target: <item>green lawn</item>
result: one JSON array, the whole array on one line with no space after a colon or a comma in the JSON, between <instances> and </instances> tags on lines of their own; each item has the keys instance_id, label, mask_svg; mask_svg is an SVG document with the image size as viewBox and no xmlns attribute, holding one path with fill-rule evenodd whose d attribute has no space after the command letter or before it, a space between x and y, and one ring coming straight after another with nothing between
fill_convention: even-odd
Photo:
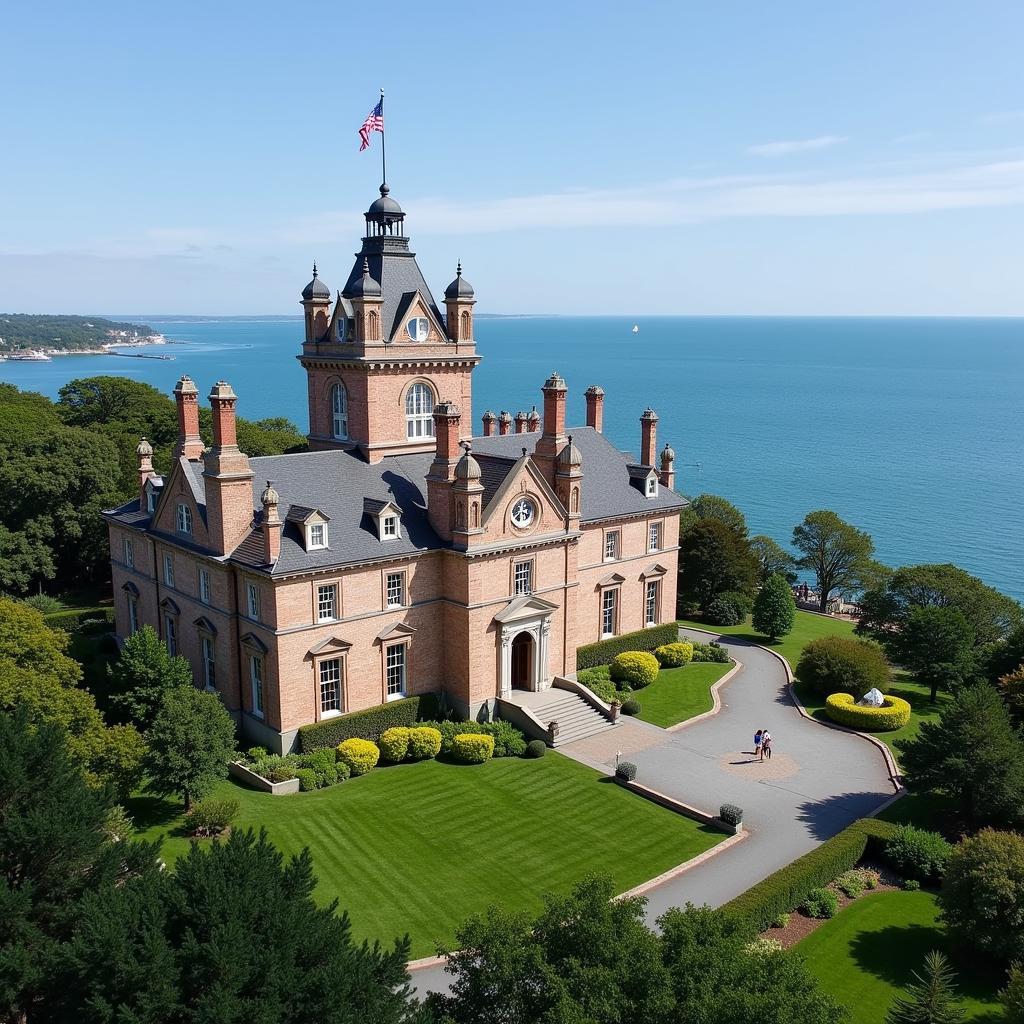
<instances>
[{"instance_id":1,"label":"green lawn","mask_svg":"<svg viewBox=\"0 0 1024 1024\"><path fill-rule=\"evenodd\" d=\"M432 761L388 767L328 789L282 797L252 791L232 782L223 782L216 795L236 798L242 806L234 827L265 827L275 844L287 854L309 846L319 881L318 895L325 900L335 897L350 912L355 936L389 940L408 931L413 958L434 954L436 942L452 942L456 928L465 918L495 902L509 910L539 911L545 891L563 892L589 871L610 874L622 892L718 844L723 834L657 806L606 780L597 772L550 751L542 760L501 759L477 766L461 766ZM136 798L128 808L143 836L151 840L166 832L163 854L170 863L187 850L189 840L181 834L180 805L153 798Z\"/></svg>"},{"instance_id":2,"label":"green lawn","mask_svg":"<svg viewBox=\"0 0 1024 1024\"><path fill-rule=\"evenodd\" d=\"M634 694L643 709L636 717L652 724L665 728L712 710L711 686L733 668L732 664L706 663L692 663L683 667L660 670L657 681Z\"/></svg>"},{"instance_id":3,"label":"green lawn","mask_svg":"<svg viewBox=\"0 0 1024 1024\"><path fill-rule=\"evenodd\" d=\"M852 1024L881 1024L895 995L903 991L913 971L921 969L925 955L933 948L951 954L951 944L937 921L938 907L933 893L893 891L868 895L855 901L799 943L795 949L806 959L809 970L817 977L823 989L850 1008ZM958 964L961 1004L967 1012L967 1021L1002 1021L994 994L1003 981L997 977L984 977Z\"/></svg>"}]
</instances>

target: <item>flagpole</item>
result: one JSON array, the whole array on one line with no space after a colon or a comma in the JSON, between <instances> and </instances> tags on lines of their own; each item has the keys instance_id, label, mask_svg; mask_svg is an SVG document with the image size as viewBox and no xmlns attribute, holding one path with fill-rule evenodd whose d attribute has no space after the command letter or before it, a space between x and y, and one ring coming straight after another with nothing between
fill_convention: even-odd
<instances>
[{"instance_id":1,"label":"flagpole","mask_svg":"<svg viewBox=\"0 0 1024 1024\"><path fill-rule=\"evenodd\" d=\"M382 153L382 184L386 184L387 180L386 171L385 136L384 123L383 119L384 115L384 90L381 88L380 93L381 98L380 100L382 123L381 133L382 137L381 147Z\"/></svg>"}]
</instances>

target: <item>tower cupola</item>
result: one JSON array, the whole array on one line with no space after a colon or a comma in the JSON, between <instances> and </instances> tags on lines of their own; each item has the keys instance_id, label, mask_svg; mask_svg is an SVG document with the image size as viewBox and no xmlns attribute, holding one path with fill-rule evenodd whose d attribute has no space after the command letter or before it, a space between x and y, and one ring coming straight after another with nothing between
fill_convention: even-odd
<instances>
[{"instance_id":1,"label":"tower cupola","mask_svg":"<svg viewBox=\"0 0 1024 1024\"><path fill-rule=\"evenodd\" d=\"M445 291L445 300L466 300L473 299L475 294L473 287L462 275L462 266L460 260L457 265L457 272L456 277L448 286Z\"/></svg>"},{"instance_id":2,"label":"tower cupola","mask_svg":"<svg viewBox=\"0 0 1024 1024\"><path fill-rule=\"evenodd\" d=\"M446 322L448 339L458 343L472 342L473 337L473 317L472 308L475 303L474 290L470 284L462 275L462 266L459 260L455 279L448 286L445 291Z\"/></svg>"},{"instance_id":3,"label":"tower cupola","mask_svg":"<svg viewBox=\"0 0 1024 1024\"><path fill-rule=\"evenodd\" d=\"M316 264L314 261L311 281L307 285L302 292L302 301L306 301L319 299L330 302L332 296L330 288L319 278Z\"/></svg>"},{"instance_id":4,"label":"tower cupola","mask_svg":"<svg viewBox=\"0 0 1024 1024\"><path fill-rule=\"evenodd\" d=\"M314 342L321 340L327 332L329 324L328 311L332 297L331 289L319 278L316 263L314 262L312 279L302 291L301 304L304 310L305 330L305 341Z\"/></svg>"},{"instance_id":5,"label":"tower cupola","mask_svg":"<svg viewBox=\"0 0 1024 1024\"><path fill-rule=\"evenodd\" d=\"M390 197L390 189L386 182L380 185L380 197L371 204L365 215L367 237L377 237L381 236L404 237L404 213L397 201Z\"/></svg>"},{"instance_id":6,"label":"tower cupola","mask_svg":"<svg viewBox=\"0 0 1024 1024\"><path fill-rule=\"evenodd\" d=\"M371 276L368 259L364 256L362 270L362 277L356 280L349 290L349 298L379 298L382 294L381 284Z\"/></svg>"}]
</instances>

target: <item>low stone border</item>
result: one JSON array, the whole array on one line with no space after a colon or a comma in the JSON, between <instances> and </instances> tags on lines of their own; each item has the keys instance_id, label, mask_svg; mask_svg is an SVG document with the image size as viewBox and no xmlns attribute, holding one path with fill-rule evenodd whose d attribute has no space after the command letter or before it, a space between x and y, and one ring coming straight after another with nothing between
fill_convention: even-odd
<instances>
[{"instance_id":1,"label":"low stone border","mask_svg":"<svg viewBox=\"0 0 1024 1024\"><path fill-rule=\"evenodd\" d=\"M743 667L743 663L733 657L733 667L710 688L713 701L713 708L699 715L665 728L666 732L672 733L677 732L704 719L711 717L719 713L722 705L719 690L737 674Z\"/></svg>"},{"instance_id":2,"label":"low stone border","mask_svg":"<svg viewBox=\"0 0 1024 1024\"><path fill-rule=\"evenodd\" d=\"M737 832L710 849L615 897L616 901L631 897L643 895L660 885L674 879L692 868L697 866L714 856L721 853L746 839L750 833L744 830Z\"/></svg>"},{"instance_id":3,"label":"low stone border","mask_svg":"<svg viewBox=\"0 0 1024 1024\"><path fill-rule=\"evenodd\" d=\"M230 775L251 788L276 795L286 795L298 793L300 789L300 783L298 778L276 783L271 782L238 762L231 762L228 767Z\"/></svg>"},{"instance_id":4,"label":"low stone border","mask_svg":"<svg viewBox=\"0 0 1024 1024\"><path fill-rule=\"evenodd\" d=\"M742 825L736 826L727 824L717 817L653 789L633 780L625 780L611 773L616 783L644 798L669 810L731 835L736 834L742 831Z\"/></svg>"}]
</instances>

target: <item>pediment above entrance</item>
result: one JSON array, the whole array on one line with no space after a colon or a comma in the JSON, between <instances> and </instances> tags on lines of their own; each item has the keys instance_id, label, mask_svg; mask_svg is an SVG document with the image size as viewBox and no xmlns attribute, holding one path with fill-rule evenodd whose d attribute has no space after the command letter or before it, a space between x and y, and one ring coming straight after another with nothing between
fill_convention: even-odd
<instances>
[{"instance_id":1,"label":"pediment above entrance","mask_svg":"<svg viewBox=\"0 0 1024 1024\"><path fill-rule=\"evenodd\" d=\"M504 625L525 620L534 620L540 617L546 617L556 610L558 606L534 595L523 595L513 600L503 609L494 616L495 621Z\"/></svg>"}]
</instances>

